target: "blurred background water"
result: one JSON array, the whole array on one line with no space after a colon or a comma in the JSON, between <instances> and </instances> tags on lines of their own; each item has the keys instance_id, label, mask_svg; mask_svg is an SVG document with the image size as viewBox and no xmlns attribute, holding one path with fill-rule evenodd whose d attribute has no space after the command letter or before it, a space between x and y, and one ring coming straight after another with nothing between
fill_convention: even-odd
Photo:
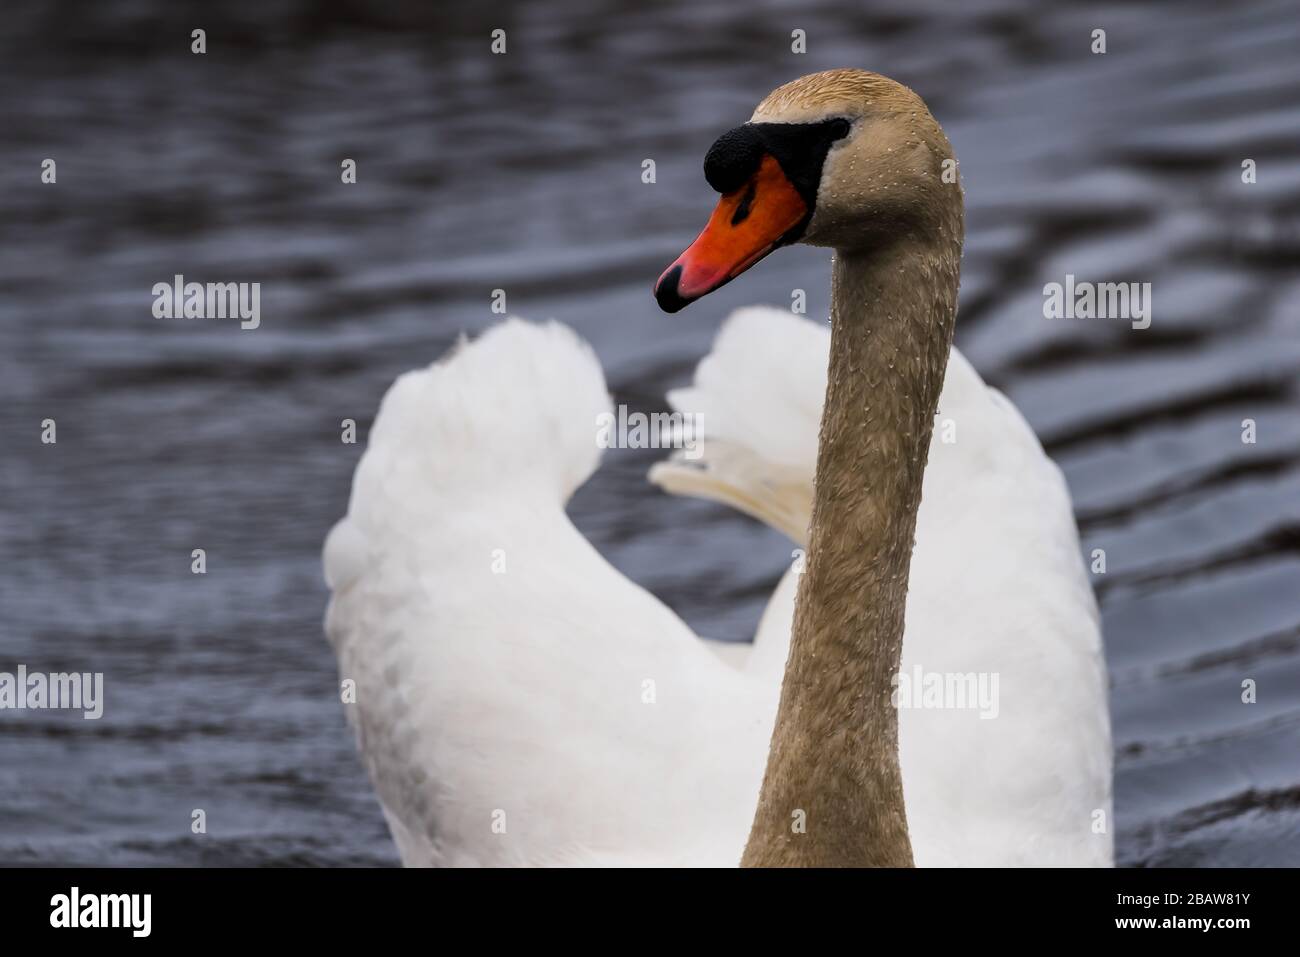
<instances>
[{"instance_id":1,"label":"blurred background water","mask_svg":"<svg viewBox=\"0 0 1300 957\"><path fill-rule=\"evenodd\" d=\"M1279 865L1300 863L1300 98L1300 18L1287 0L1254 3L798 2L383 3L274 0L216 11L196 0L7 2L0 42L0 430L0 669L104 671L108 705L98 723L65 712L0 712L0 864L394 864L397 858L343 722L334 660L321 634L320 542L340 514L376 403L395 375L491 324L490 291L505 288L512 313L568 321L597 347L617 400L647 411L687 378L730 308L807 291L810 317L828 314L825 252L790 249L679 318L661 315L648 293L655 276L699 230L714 199L699 170L705 149L779 82L830 66L866 66L910 84L928 100L960 156L969 211L958 342L981 372L1017 402L1071 482L1086 549L1106 549L1108 573L1096 577L1113 685L1118 860L1127 865ZM709 636L745 640L791 552L785 540L718 506L666 499L642 479L656 453L616 451L572 505L576 520L607 556ZM1118 321L1042 319L1042 285L1065 277L1153 283L1154 324L1140 332ZM261 282L262 327L153 318L151 286L179 272L191 280ZM342 419L358 421L362 443L340 443ZM58 445L40 443L41 419L57 420ZM191 549L207 550L207 575L190 574ZM207 29L207 55L189 52L193 28ZM507 55L490 54L492 29L507 30ZM207 811L208 834L189 833L193 808ZM57 185L39 182L43 158L57 160ZM358 183L340 183L342 158L357 160ZM1095 28L1107 30L1107 54L1089 52ZM1257 681L1258 703L1241 704L1243 679ZM807 54L791 53L791 30L806 30ZM1258 442L1242 444L1242 419L1256 420ZM1258 163L1258 183L1241 183L1244 158ZM644 158L657 161L657 183L641 183Z\"/></svg>"}]
</instances>

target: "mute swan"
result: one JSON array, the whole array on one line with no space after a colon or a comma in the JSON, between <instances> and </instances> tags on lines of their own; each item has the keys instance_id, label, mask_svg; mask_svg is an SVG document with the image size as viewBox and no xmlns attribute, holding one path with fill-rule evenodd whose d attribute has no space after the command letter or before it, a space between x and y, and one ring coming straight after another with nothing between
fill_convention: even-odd
<instances>
[{"instance_id":1,"label":"mute swan","mask_svg":"<svg viewBox=\"0 0 1300 957\"><path fill-rule=\"evenodd\" d=\"M950 145L913 91L872 73L839 69L783 85L710 150L705 173L722 197L708 227L656 285L658 302L671 312L735 277L776 247L796 241L834 247L832 331L775 310L743 310L728 321L690 387L669 397L676 408L705 412L704 460L660 463L651 478L669 491L715 498L746 510L807 544L807 564L782 578L744 662L728 664L659 601L614 570L570 524L563 506L597 465L596 422L611 406L596 358L565 326L508 320L429 368L402 375L385 396L355 476L348 513L326 540L327 634L357 698L345 707L404 864L411 865L707 864L1109 865L1110 741L1098 621L1063 480L1019 414L951 348L962 232L961 189L940 176ZM995 709L893 707L903 675L997 676Z\"/></svg>"}]
</instances>

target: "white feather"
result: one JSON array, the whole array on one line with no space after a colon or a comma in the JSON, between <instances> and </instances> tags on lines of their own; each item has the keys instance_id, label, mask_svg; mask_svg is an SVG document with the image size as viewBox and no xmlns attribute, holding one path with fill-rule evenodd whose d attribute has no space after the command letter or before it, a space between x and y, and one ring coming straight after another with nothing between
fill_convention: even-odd
<instances>
[{"instance_id":1,"label":"white feather","mask_svg":"<svg viewBox=\"0 0 1300 957\"><path fill-rule=\"evenodd\" d=\"M385 397L354 480L349 512L325 543L326 577L333 591L325 628L357 696L347 711L403 860L407 865L736 864L753 819L788 643L795 577L783 578L763 618L752 655L720 658L663 604L613 569L572 526L563 505L597 465L596 418L611 407L595 356L567 327L507 321L437 364L400 377ZM912 568L903 669L998 672L1001 714L985 721L974 711L902 711L900 745L908 816L917 864L1106 864L1111 838L1093 833L1094 810L1110 816L1110 749L1099 632L1064 483L1019 415L954 352L938 416L957 422L957 444L932 446ZM672 394L674 407L706 413L707 449L731 449L706 482L710 498L745 498L797 529L806 528L828 344L824 329L776 310L750 309L732 316L690 388ZM678 462L657 471L656 479L682 477L687 467Z\"/></svg>"}]
</instances>

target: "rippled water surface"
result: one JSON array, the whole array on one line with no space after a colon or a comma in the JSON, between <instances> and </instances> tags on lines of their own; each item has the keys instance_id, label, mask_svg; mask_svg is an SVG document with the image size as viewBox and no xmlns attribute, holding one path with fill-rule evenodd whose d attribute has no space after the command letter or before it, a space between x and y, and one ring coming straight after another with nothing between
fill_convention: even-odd
<instances>
[{"instance_id":1,"label":"rippled water surface","mask_svg":"<svg viewBox=\"0 0 1300 957\"><path fill-rule=\"evenodd\" d=\"M596 345L618 400L647 409L687 378L730 308L808 290L810 316L827 314L828 261L820 250L790 249L681 317L665 318L648 295L651 281L701 226L712 196L699 171L704 149L780 81L830 66L867 66L909 83L928 100L961 157L969 213L958 342L982 373L1016 400L1070 480L1087 549L1105 548L1109 567L1097 580L1113 686L1118 856L1125 865L1300 864L1300 120L1300 20L1292 3L1057 4L761 3L570 0L557 4L317 4L264 0L246 20L218 17L196 2L6 4L0 138L0 478L0 668L105 671L109 708L99 723L52 711L0 714L0 863L391 864L397 860L337 704L335 663L321 633L320 541L343 508L360 448L339 443L340 419L367 426L391 378L491 323L490 290L506 288L512 312L567 320ZM616 451L573 503L576 519L604 553L709 635L744 640L789 556L785 540L718 506L665 499L642 480L651 454ZM262 282L262 328L153 319L150 288L173 276ZM1139 333L1121 322L1043 320L1041 286L1064 277L1153 282L1155 322ZM193 26L209 29L207 56L188 53ZM339 184L340 158L357 159L359 183ZM488 53L492 28L507 29L508 55ZM57 159L57 187L38 182L43 157ZM58 445L40 444L39 421L57 419ZM207 575L189 573L194 547L207 549ZM189 834L195 807L207 811L208 835ZM1090 54L1091 30L1107 30L1108 53ZM793 28L807 30L808 53L789 52ZM657 184L641 183L642 159L657 160ZM1258 703L1241 704L1242 679L1257 682ZM1257 161L1258 183L1241 184L1244 158ZM1257 443L1240 441L1244 418L1256 420Z\"/></svg>"}]
</instances>

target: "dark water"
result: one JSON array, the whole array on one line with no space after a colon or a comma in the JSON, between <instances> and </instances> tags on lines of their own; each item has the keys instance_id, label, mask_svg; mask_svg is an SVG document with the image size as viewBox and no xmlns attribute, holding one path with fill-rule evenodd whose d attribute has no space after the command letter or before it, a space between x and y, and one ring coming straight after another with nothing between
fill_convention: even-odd
<instances>
[{"instance_id":1,"label":"dark water","mask_svg":"<svg viewBox=\"0 0 1300 957\"><path fill-rule=\"evenodd\" d=\"M826 314L827 258L817 250L787 250L682 318L660 315L647 290L659 270L694 236L712 202L699 170L703 150L780 81L830 66L867 66L909 83L928 99L960 155L970 211L958 342L983 373L1015 399L1069 475L1087 548L1106 548L1109 571L1098 579L1113 686L1119 860L1130 865L1300 864L1300 145L1300 20L1292 3L1047 4L765 3L362 4L262 1L245 20L217 16L198 3L6 3L0 84L0 415L5 453L0 461L0 669L104 671L109 701L99 723L60 712L0 713L0 863L393 864L397 859L343 723L332 656L321 634L320 541L344 507L359 447L339 443L339 421L356 418L364 435L384 388L399 371L438 356L459 332L487 328L491 289L505 288L511 312L567 320L596 345L619 401L645 408L686 377L730 308L752 302L788 304L792 287L808 289L810 315ZM790 553L782 538L718 507L665 499L642 481L648 454L615 451L573 509L602 552L711 636L745 638ZM1142 332L1116 321L1044 321L1040 287L1069 273L1083 279L1153 282L1155 322ZM151 286L173 277L262 283L262 327L153 318ZM208 29L208 54L188 52L193 27ZM339 183L341 158L357 159L359 183ZM38 182L42 158L57 159L58 185ZM488 53L492 28L507 29L508 54ZM208 574L190 574L191 549L207 550ZM208 834L190 834L191 809L206 810ZM57 420L57 446L38 441L45 417ZM1108 53L1090 54L1090 32L1106 29ZM808 53L789 52L793 28L807 30ZM1257 161L1258 183L1240 183L1242 159ZM641 183L642 159L657 160L657 184ZM1240 703L1243 679L1257 682L1258 703ZM1242 419L1257 421L1258 442L1241 443Z\"/></svg>"}]
</instances>

